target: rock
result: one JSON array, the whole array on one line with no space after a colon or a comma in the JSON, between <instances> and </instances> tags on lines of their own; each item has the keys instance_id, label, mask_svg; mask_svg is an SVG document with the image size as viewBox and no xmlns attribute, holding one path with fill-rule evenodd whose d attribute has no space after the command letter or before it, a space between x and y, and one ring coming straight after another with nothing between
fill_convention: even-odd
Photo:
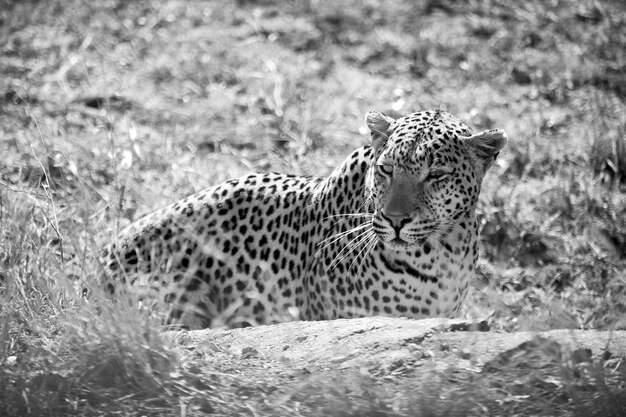
<instances>
[{"instance_id":1,"label":"rock","mask_svg":"<svg viewBox=\"0 0 626 417\"><path fill-rule=\"evenodd\" d=\"M269 359L289 360L293 363L312 363L327 364L334 358L352 355L356 352L361 352L356 359L359 363L379 362L388 357L391 352L404 352L411 357L417 348L441 352L440 346L449 345L448 352L452 347L478 358L485 364L498 355L539 337L558 342L562 348L571 352L582 349L590 349L594 357L600 358L607 349L614 356L626 356L626 331L609 332L573 330L556 330L541 332L520 332L514 333L467 331L475 328L482 329L485 325L469 323L465 320L434 319L412 320L401 318L372 317L366 318L311 322L300 321L240 329L224 330L211 329L169 334L178 345L201 349L211 344L226 346L232 351L242 352L246 348L253 348Z\"/></svg>"},{"instance_id":2,"label":"rock","mask_svg":"<svg viewBox=\"0 0 626 417\"><path fill-rule=\"evenodd\" d=\"M260 375L266 378L274 375L277 380L292 381L315 377L324 381L336 381L339 375L358 375L345 378L345 384L360 383L358 378L371 378L376 386L385 386L392 391L399 386L419 391L470 392L479 409L497 413L504 409L535 415L544 415L542 410L566 410L597 402L602 389L596 377L607 368L607 377L601 382L611 389L619 389L626 376L626 370L621 368L621 379L609 376L609 367L620 366L626 356L626 331L599 331L561 330L509 333L490 331L486 323L471 323L465 320L434 319L414 320L400 318L372 317L367 318L312 322L299 321L259 327L228 330L204 330L167 334L178 349L201 352L208 368L243 376L252 380ZM624 398L609 394L620 401ZM462 408L472 415L472 409ZM455 398L455 394L449 394L447 398Z\"/></svg>"}]
</instances>

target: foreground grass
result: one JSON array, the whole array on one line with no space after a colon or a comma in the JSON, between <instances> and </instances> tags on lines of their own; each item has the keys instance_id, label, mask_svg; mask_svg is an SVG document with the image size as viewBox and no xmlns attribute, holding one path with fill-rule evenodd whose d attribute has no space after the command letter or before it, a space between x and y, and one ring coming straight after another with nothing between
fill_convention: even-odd
<instances>
[{"instance_id":1,"label":"foreground grass","mask_svg":"<svg viewBox=\"0 0 626 417\"><path fill-rule=\"evenodd\" d=\"M497 1L456 4L441 2L297 2L278 5L271 2L105 2L43 2L9 2L0 11L0 155L0 414L13 415L198 415L209 413L228 415L416 415L463 415L488 411L512 416L490 391L445 385L446 375L429 374L434 390L415 393L416 380L399 381L392 389L371 378L338 376L332 381L294 376L300 383L293 387L290 378L272 379L260 372L254 381L205 368L161 339L156 319L137 313L132 300L121 300L113 307L99 297L94 251L115 231L148 210L207 186L250 171L278 171L312 175L327 174L350 150L366 142L359 122L366 111L375 108L395 115L441 105L479 129L503 127L513 139L486 180L480 210L483 227L482 273L465 310L468 317L490 317L493 328L506 330L566 328L626 329L626 233L625 150L624 9L620 2L531 2L524 5ZM610 389L571 408L587 416L602 403L612 407L622 400ZM93 295L87 300L82 297L85 286Z\"/></svg>"}]
</instances>

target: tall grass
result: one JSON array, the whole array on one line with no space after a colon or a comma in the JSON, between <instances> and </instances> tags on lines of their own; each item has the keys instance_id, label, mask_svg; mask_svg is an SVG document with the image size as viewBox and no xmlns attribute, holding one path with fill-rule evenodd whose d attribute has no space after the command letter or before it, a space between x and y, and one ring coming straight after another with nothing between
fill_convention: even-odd
<instances>
[{"instance_id":1,"label":"tall grass","mask_svg":"<svg viewBox=\"0 0 626 417\"><path fill-rule=\"evenodd\" d=\"M609 185L613 184L624 187L626 183L626 117L620 110L619 106L611 100L595 96L595 105L592 109L591 139L591 146L589 158L590 164L596 174L600 176L603 182Z\"/></svg>"},{"instance_id":2,"label":"tall grass","mask_svg":"<svg viewBox=\"0 0 626 417\"><path fill-rule=\"evenodd\" d=\"M51 206L31 193L5 189L2 193L2 211L1 224L3 271L0 290L0 414L8 416L45 416L118 414L123 415L186 415L196 415L219 406L236 413L238 405L221 399L199 380L200 376L183 370L180 357L160 335L158 322L149 313L139 313L136 300L130 296L110 302L97 284L101 268L92 255L84 262L73 263L82 259L79 252L93 248L71 247L72 238L81 235L81 226L63 231L66 241L65 259L60 255L58 233L49 223ZM56 214L60 223L66 220L62 212ZM84 289L88 289L88 298L84 297ZM195 386L187 386L195 380Z\"/></svg>"}]
</instances>

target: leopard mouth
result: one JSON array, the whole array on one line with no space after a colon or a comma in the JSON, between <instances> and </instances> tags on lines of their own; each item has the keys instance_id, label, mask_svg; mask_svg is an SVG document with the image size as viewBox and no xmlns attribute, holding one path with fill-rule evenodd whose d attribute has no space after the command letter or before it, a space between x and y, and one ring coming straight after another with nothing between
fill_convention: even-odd
<instances>
[{"instance_id":1,"label":"leopard mouth","mask_svg":"<svg viewBox=\"0 0 626 417\"><path fill-rule=\"evenodd\" d=\"M407 250L415 246L415 244L407 242L404 240L398 237L397 237L392 240L384 243L386 244L386 245L395 250Z\"/></svg>"},{"instance_id":2,"label":"leopard mouth","mask_svg":"<svg viewBox=\"0 0 626 417\"><path fill-rule=\"evenodd\" d=\"M423 246L427 239L425 238L420 239L414 242L408 242L398 237L397 237L389 241L383 243L390 248L396 250L410 250L421 247Z\"/></svg>"}]
</instances>

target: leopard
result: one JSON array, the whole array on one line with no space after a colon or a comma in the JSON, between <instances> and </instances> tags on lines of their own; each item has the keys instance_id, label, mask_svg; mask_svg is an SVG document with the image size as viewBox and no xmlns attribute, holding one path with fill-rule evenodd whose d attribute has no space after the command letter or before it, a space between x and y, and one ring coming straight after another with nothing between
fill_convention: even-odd
<instances>
[{"instance_id":1,"label":"leopard","mask_svg":"<svg viewBox=\"0 0 626 417\"><path fill-rule=\"evenodd\" d=\"M140 218L123 230L100 252L107 271L107 287L112 294L120 288L132 289L166 307L165 324L186 329L251 326L294 320L328 320L375 316L407 317L412 319L458 316L474 275L479 252L479 225L476 208L484 176L509 139L501 128L476 133L465 123L443 110L426 110L395 118L373 110L364 119L370 133L369 143L355 150L326 177L304 176L276 173L254 173L207 188Z\"/></svg>"}]
</instances>

